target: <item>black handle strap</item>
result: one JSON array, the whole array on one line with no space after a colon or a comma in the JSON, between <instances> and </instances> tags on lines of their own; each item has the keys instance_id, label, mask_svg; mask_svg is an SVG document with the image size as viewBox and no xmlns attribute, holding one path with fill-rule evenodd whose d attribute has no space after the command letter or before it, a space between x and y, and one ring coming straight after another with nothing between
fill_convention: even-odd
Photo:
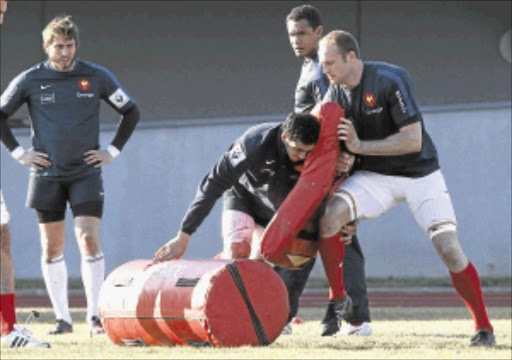
<instances>
[{"instance_id":1,"label":"black handle strap","mask_svg":"<svg viewBox=\"0 0 512 360\"><path fill-rule=\"evenodd\" d=\"M240 273L237 267L235 262L228 264L227 268L231 275L233 279L235 284L243 298L249 311L252 321L255 332L259 341L260 345L269 345L265 332L260 320L257 315L253 307L247 292Z\"/></svg>"}]
</instances>

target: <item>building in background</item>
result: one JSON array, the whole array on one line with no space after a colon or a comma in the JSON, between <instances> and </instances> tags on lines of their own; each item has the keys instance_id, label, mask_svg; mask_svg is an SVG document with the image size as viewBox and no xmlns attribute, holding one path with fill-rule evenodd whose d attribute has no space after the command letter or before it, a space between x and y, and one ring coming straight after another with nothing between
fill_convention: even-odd
<instances>
[{"instance_id":1,"label":"building in background","mask_svg":"<svg viewBox=\"0 0 512 360\"><path fill-rule=\"evenodd\" d=\"M141 106L142 118L139 129L123 153L131 162L119 162L104 170L104 178L109 191L101 237L108 260L107 272L133 258L150 258L155 250L173 235L201 177L235 137L252 124L264 121L281 121L292 108L296 76L301 64L289 50L284 19L291 8L305 2L287 1L188 2L164 1L14 1L1 35L0 50L11 55L0 64L2 92L13 76L43 57L40 33L45 24L56 14L69 12L80 26L83 45L79 55L112 69ZM409 70L426 120L426 125L436 144L459 221L461 242L483 276L511 276L511 70L510 55L511 1L345 1L341 2L313 1L323 15L326 31L343 28L358 36L364 60L382 60L401 65ZM360 231L367 262L367 276L446 276L443 266L412 222L410 228L394 226L408 211L399 207L380 219L362 224ZM26 260L17 262L15 271L18 278L40 273L36 218L24 207L27 172L1 148L1 180L13 219L11 226L17 242L12 244L14 253L25 253ZM187 258L210 258L221 250L220 209L216 208L190 245ZM110 139L118 116L105 106L102 115L105 127L101 139ZM72 232L68 234L67 259L78 258ZM29 129L17 129L17 137L28 147ZM69 265L70 276L79 276L79 266ZM16 115L22 122L28 112L23 110Z\"/></svg>"}]
</instances>

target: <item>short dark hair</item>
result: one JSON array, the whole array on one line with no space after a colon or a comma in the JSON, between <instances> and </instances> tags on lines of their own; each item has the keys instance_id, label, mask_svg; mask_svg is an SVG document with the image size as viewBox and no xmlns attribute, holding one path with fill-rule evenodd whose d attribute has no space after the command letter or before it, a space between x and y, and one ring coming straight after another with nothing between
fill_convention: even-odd
<instances>
[{"instance_id":1,"label":"short dark hair","mask_svg":"<svg viewBox=\"0 0 512 360\"><path fill-rule=\"evenodd\" d=\"M287 117L283 124L283 131L287 137L291 141L299 141L306 145L316 144L318 140L320 133L320 123L314 116L310 114L304 114L291 112Z\"/></svg>"},{"instance_id":2,"label":"short dark hair","mask_svg":"<svg viewBox=\"0 0 512 360\"><path fill-rule=\"evenodd\" d=\"M314 29L321 25L322 25L320 15L318 10L314 7L310 5L304 5L293 8L287 16L285 21L292 21L297 22L303 19L307 20L310 26Z\"/></svg>"}]
</instances>

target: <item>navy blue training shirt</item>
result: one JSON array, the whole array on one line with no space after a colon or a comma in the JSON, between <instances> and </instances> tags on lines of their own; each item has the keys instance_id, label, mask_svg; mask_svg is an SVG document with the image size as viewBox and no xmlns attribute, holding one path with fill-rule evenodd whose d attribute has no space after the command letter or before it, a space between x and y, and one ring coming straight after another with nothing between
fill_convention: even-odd
<instances>
[{"instance_id":1,"label":"navy blue training shirt","mask_svg":"<svg viewBox=\"0 0 512 360\"><path fill-rule=\"evenodd\" d=\"M346 110L346 117L352 120L360 140L381 140L399 132L401 127L417 122L421 122L422 132L422 147L421 152L395 156L378 156L358 155L358 162L355 169L371 171L387 175L411 177L423 177L439 169L438 157L436 149L423 124L423 119L416 100L416 96L408 73L404 68L384 62L365 62L361 81L351 92L351 101L349 102L345 93L340 86L330 86L323 102L338 102Z\"/></svg>"},{"instance_id":2,"label":"navy blue training shirt","mask_svg":"<svg viewBox=\"0 0 512 360\"><path fill-rule=\"evenodd\" d=\"M32 169L36 176L68 178L101 171L101 168L96 168L84 162L84 152L99 149L99 117L101 100L105 101L120 114L126 113L136 103L121 86L113 74L106 69L90 62L76 60L73 70L66 72L58 72L52 69L48 61L37 64L15 78L1 96L0 112L10 117L26 102L31 119L32 135L32 145L36 151L48 153L52 166L39 171Z\"/></svg>"},{"instance_id":3,"label":"navy blue training shirt","mask_svg":"<svg viewBox=\"0 0 512 360\"><path fill-rule=\"evenodd\" d=\"M301 70L301 74L296 87L295 94L295 100L294 111L297 113L309 113L317 103L321 102L329 87L329 81L325 74L323 73L321 64L319 62L318 55L313 58L304 60Z\"/></svg>"}]
</instances>

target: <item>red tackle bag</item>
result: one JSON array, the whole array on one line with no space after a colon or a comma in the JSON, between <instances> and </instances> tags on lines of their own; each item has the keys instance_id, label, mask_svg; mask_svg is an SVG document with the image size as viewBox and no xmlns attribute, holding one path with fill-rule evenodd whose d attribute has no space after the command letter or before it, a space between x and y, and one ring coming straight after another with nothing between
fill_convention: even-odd
<instances>
[{"instance_id":1,"label":"red tackle bag","mask_svg":"<svg viewBox=\"0 0 512 360\"><path fill-rule=\"evenodd\" d=\"M266 264L252 260L175 260L153 264L151 260L134 260L115 269L106 279L101 289L99 303L100 316L107 334L112 341L119 345L207 345L227 347L250 345L254 346L271 344L279 335L286 323L289 312L289 307L287 291L283 282L276 272Z\"/></svg>"}]
</instances>

